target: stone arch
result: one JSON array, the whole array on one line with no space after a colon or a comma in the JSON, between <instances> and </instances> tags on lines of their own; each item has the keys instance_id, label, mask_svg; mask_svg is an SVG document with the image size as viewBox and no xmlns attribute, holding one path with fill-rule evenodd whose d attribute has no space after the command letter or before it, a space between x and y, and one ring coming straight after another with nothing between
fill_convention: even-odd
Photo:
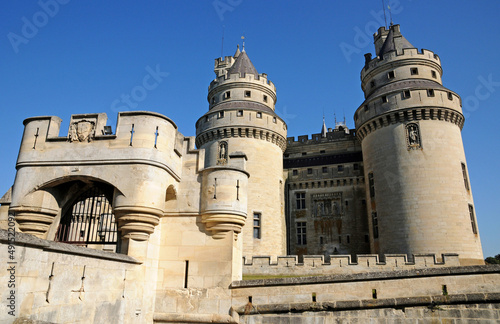
<instances>
[{"instance_id":1,"label":"stone arch","mask_svg":"<svg viewBox=\"0 0 500 324\"><path fill-rule=\"evenodd\" d=\"M175 209L177 202L177 190L173 184L172 184L170 185L169 185L166 191L165 202L165 210L166 210L170 211Z\"/></svg>"}]
</instances>

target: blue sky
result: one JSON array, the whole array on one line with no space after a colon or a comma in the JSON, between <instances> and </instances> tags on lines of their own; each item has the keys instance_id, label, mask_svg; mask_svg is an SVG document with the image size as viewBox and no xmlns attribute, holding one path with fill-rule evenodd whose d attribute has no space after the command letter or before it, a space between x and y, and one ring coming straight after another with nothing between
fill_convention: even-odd
<instances>
[{"instance_id":1,"label":"blue sky","mask_svg":"<svg viewBox=\"0 0 500 324\"><path fill-rule=\"evenodd\" d=\"M246 38L246 51L259 72L267 73L278 89L277 112L288 122L289 136L319 133L324 112L328 126L333 127L334 113L340 121L345 114L348 126L353 127L353 113L363 100L359 75L364 63L363 53L374 52L371 34L383 24L382 1L268 1L252 0L164 1L100 1L88 2L72 0L42 0L38 1L10 1L2 3L4 14L0 23L0 72L0 108L3 123L0 132L2 158L0 162L0 196L12 185L15 175L15 164L23 129L22 121L29 116L56 115L63 119L60 136L66 136L71 114L105 112L108 116L108 124L114 127L118 110L150 110L164 114L175 121L184 135L195 136L195 121L209 108L206 99L208 86L213 77L213 59L221 55L221 37L224 28L223 55L232 55L243 34ZM402 33L415 47L430 49L440 56L444 70L443 84L461 95L466 122L462 133L485 257L500 253L500 224L496 202L500 190L498 133L495 124L500 118L500 64L498 58L500 43L500 1L453 1L391 0L393 22L401 25ZM151 70L157 71L157 83L153 90L138 91Z\"/></svg>"}]
</instances>

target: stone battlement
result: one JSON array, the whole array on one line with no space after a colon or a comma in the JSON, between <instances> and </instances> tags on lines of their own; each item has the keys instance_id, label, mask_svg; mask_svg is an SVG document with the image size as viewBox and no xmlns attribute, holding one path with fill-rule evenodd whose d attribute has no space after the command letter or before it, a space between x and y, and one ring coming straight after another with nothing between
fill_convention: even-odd
<instances>
[{"instance_id":1,"label":"stone battlement","mask_svg":"<svg viewBox=\"0 0 500 324\"><path fill-rule=\"evenodd\" d=\"M272 81L268 80L267 74L263 73L259 74L257 79L253 74L249 73L241 75L241 77L239 73L232 74L224 75L218 77L214 80L211 83L208 90L209 94L215 87L220 86L221 83L230 82L246 82L259 83L272 89L272 91L276 91L276 87Z\"/></svg>"},{"instance_id":2,"label":"stone battlement","mask_svg":"<svg viewBox=\"0 0 500 324\"><path fill-rule=\"evenodd\" d=\"M302 276L321 275L344 274L374 272L432 268L445 267L452 267L460 265L458 254L442 254L440 258L433 254L420 254L409 256L405 254L385 254L382 259L377 255L358 255L355 263L350 255L330 255L330 262L326 262L324 256L320 255L315 255L303 256L303 262L299 262L298 256L294 255L288 256L278 256L275 260L270 256L255 256L248 258L243 256L243 275L250 276Z\"/></svg>"},{"instance_id":3,"label":"stone battlement","mask_svg":"<svg viewBox=\"0 0 500 324\"><path fill-rule=\"evenodd\" d=\"M309 137L309 135L303 135L297 136L297 140L295 137L287 137L287 145L297 145L312 144L316 144L319 142L326 142L334 140L342 139L344 138L351 139L355 137L355 130L349 130L349 133L341 131L336 131L328 132L326 137L322 137L320 133L314 134Z\"/></svg>"}]
</instances>

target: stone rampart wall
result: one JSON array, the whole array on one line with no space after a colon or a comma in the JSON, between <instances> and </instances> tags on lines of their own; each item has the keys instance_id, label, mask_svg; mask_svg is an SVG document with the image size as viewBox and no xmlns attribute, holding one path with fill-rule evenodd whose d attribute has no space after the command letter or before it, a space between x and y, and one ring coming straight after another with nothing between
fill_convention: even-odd
<instances>
[{"instance_id":1,"label":"stone rampart wall","mask_svg":"<svg viewBox=\"0 0 500 324\"><path fill-rule=\"evenodd\" d=\"M436 268L460 266L458 254L443 254L440 259L433 254L412 255L411 259L405 254L384 255L384 261L381 260L378 255L357 255L357 262L353 261L350 255L330 255L330 262L325 262L324 256L304 256L302 264L298 262L298 257L294 255L278 257L274 260L269 256L256 256L248 258L243 257L243 276L308 276L359 273L402 270Z\"/></svg>"},{"instance_id":2,"label":"stone rampart wall","mask_svg":"<svg viewBox=\"0 0 500 324\"><path fill-rule=\"evenodd\" d=\"M9 241L12 237L4 230L0 230L0 245L3 268L0 272L0 279L2 283L1 296L0 323L12 323L17 319L23 318L54 323L146 323L153 315L154 295L142 291L143 281L140 262L129 256L39 239L31 235L16 232L15 241L11 241L14 253L9 253Z\"/></svg>"}]
</instances>

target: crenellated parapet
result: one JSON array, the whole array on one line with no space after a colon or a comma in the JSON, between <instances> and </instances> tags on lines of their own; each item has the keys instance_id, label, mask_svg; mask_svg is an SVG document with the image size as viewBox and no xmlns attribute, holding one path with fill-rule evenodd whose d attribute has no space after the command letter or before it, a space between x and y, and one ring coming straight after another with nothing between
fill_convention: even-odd
<instances>
[{"instance_id":1,"label":"crenellated parapet","mask_svg":"<svg viewBox=\"0 0 500 324\"><path fill-rule=\"evenodd\" d=\"M447 267L454 267L460 265L458 254L442 254L439 258L434 254L420 254L409 256L405 254L385 254L382 259L377 255L357 255L355 262L350 255L330 255L327 263L323 255L307 255L303 256L303 261L299 263L299 259L297 255L285 256L279 256L275 259L270 256L255 256L248 258L243 257L243 276L300 276L323 275L335 275L403 270L436 268Z\"/></svg>"}]
</instances>

